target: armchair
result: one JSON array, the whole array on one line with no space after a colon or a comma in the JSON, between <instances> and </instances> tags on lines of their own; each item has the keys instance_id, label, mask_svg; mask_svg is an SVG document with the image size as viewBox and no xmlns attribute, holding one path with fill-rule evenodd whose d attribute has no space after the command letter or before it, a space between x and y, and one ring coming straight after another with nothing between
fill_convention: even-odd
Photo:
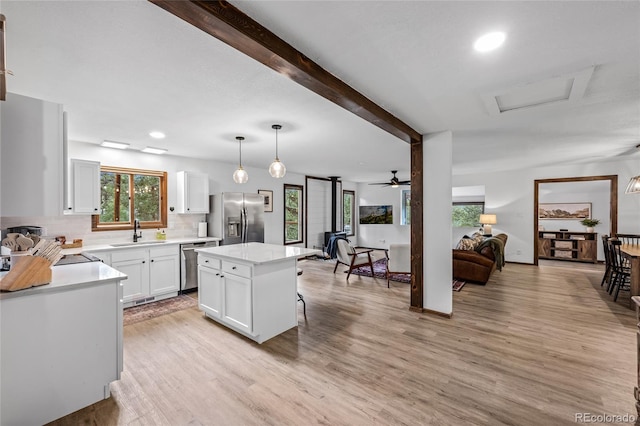
<instances>
[{"instance_id":1,"label":"armchair","mask_svg":"<svg viewBox=\"0 0 640 426\"><path fill-rule=\"evenodd\" d=\"M339 239L337 242L337 249L336 253L337 257L336 264L334 268L334 275L339 264L343 264L349 267L348 275L346 279L348 280L353 269L367 264L371 270L371 276L374 276L373 264L371 256L372 249L368 249L360 251L356 251L354 247L345 239Z\"/></svg>"},{"instance_id":2,"label":"armchair","mask_svg":"<svg viewBox=\"0 0 640 426\"><path fill-rule=\"evenodd\" d=\"M388 257L387 262L386 275L388 287L389 288L390 274L411 274L411 255L410 244L391 244L387 255Z\"/></svg>"}]
</instances>

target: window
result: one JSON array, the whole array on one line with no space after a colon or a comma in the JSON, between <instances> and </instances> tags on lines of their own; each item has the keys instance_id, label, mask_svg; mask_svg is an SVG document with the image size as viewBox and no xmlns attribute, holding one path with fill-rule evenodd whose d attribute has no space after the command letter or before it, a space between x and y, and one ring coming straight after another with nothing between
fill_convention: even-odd
<instances>
[{"instance_id":1,"label":"window","mask_svg":"<svg viewBox=\"0 0 640 426\"><path fill-rule=\"evenodd\" d=\"M452 219L452 227L476 227L480 226L479 219L480 214L484 213L484 202L453 202Z\"/></svg>"},{"instance_id":2,"label":"window","mask_svg":"<svg viewBox=\"0 0 640 426\"><path fill-rule=\"evenodd\" d=\"M292 185L284 184L284 243L287 244L301 243L303 232L302 226L303 212L303 187L298 185Z\"/></svg>"},{"instance_id":3,"label":"window","mask_svg":"<svg viewBox=\"0 0 640 426\"><path fill-rule=\"evenodd\" d=\"M411 199L411 192L409 189L401 190L401 225L411 225L411 205L410 207Z\"/></svg>"},{"instance_id":4,"label":"window","mask_svg":"<svg viewBox=\"0 0 640 426\"><path fill-rule=\"evenodd\" d=\"M133 229L133 219L138 219L141 228L158 228L167 226L167 172L101 166L101 213L92 217L92 231Z\"/></svg>"},{"instance_id":5,"label":"window","mask_svg":"<svg viewBox=\"0 0 640 426\"><path fill-rule=\"evenodd\" d=\"M349 237L355 235L355 191L345 190L343 192L343 229Z\"/></svg>"}]
</instances>

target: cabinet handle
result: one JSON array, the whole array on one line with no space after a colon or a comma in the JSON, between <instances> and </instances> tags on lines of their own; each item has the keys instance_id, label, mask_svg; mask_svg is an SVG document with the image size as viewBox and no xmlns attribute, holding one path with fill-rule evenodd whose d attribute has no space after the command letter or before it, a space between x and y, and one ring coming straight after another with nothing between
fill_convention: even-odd
<instances>
[{"instance_id":1,"label":"cabinet handle","mask_svg":"<svg viewBox=\"0 0 640 426\"><path fill-rule=\"evenodd\" d=\"M209 260L205 260L205 263L209 263Z\"/></svg>"},{"instance_id":2,"label":"cabinet handle","mask_svg":"<svg viewBox=\"0 0 640 426\"><path fill-rule=\"evenodd\" d=\"M66 209L71 210L72 210L72 207L69 207Z\"/></svg>"},{"instance_id":3,"label":"cabinet handle","mask_svg":"<svg viewBox=\"0 0 640 426\"><path fill-rule=\"evenodd\" d=\"M94 208L94 211L98 211L98 208Z\"/></svg>"},{"instance_id":4,"label":"cabinet handle","mask_svg":"<svg viewBox=\"0 0 640 426\"><path fill-rule=\"evenodd\" d=\"M144 260L142 261L143 265L146 261Z\"/></svg>"},{"instance_id":5,"label":"cabinet handle","mask_svg":"<svg viewBox=\"0 0 640 426\"><path fill-rule=\"evenodd\" d=\"M221 278L225 277L223 276L225 275L220 275Z\"/></svg>"},{"instance_id":6,"label":"cabinet handle","mask_svg":"<svg viewBox=\"0 0 640 426\"><path fill-rule=\"evenodd\" d=\"M232 267L233 271L234 270L238 268L235 266Z\"/></svg>"},{"instance_id":7,"label":"cabinet handle","mask_svg":"<svg viewBox=\"0 0 640 426\"><path fill-rule=\"evenodd\" d=\"M217 273L214 275L219 276L220 276L220 273Z\"/></svg>"},{"instance_id":8,"label":"cabinet handle","mask_svg":"<svg viewBox=\"0 0 640 426\"><path fill-rule=\"evenodd\" d=\"M151 262L154 262L154 259L151 259Z\"/></svg>"}]
</instances>

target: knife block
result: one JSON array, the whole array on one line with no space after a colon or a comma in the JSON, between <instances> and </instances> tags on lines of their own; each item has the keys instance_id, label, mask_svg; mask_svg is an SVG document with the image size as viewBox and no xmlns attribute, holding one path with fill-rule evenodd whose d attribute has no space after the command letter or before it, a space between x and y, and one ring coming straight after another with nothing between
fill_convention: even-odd
<instances>
[{"instance_id":1,"label":"knife block","mask_svg":"<svg viewBox=\"0 0 640 426\"><path fill-rule=\"evenodd\" d=\"M51 263L45 258L37 256L12 256L12 263L10 271L0 280L0 290L7 291L14 291L50 283L52 279Z\"/></svg>"}]
</instances>

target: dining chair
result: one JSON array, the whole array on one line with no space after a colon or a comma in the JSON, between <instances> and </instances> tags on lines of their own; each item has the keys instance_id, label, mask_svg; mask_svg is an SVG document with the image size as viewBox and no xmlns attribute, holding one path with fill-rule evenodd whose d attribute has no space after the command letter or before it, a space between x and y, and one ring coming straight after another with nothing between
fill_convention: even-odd
<instances>
[{"instance_id":1,"label":"dining chair","mask_svg":"<svg viewBox=\"0 0 640 426\"><path fill-rule=\"evenodd\" d=\"M624 258L622 255L621 249L622 241L615 239L610 239L609 242L610 252L612 264L612 274L611 283L609 286L609 294L612 294L615 289L614 301L616 301L620 290L630 290L630 268L626 267L624 262Z\"/></svg>"},{"instance_id":2,"label":"dining chair","mask_svg":"<svg viewBox=\"0 0 640 426\"><path fill-rule=\"evenodd\" d=\"M603 248L605 259L605 271L601 283L601 288L607 282L607 292L611 284L612 269L610 252L609 243L609 235L602 235Z\"/></svg>"},{"instance_id":3,"label":"dining chair","mask_svg":"<svg viewBox=\"0 0 640 426\"><path fill-rule=\"evenodd\" d=\"M616 238L622 242L622 244L639 245L640 245L640 235L636 234L616 234Z\"/></svg>"}]
</instances>

